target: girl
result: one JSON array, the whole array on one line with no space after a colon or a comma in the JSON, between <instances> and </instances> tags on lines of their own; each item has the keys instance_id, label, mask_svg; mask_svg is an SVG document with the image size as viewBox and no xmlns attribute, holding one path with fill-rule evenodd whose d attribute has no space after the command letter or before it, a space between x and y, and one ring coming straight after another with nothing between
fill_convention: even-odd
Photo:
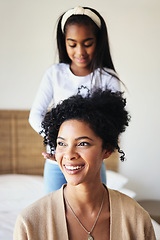
<instances>
[{"instance_id":1,"label":"girl","mask_svg":"<svg viewBox=\"0 0 160 240\"><path fill-rule=\"evenodd\" d=\"M129 115L125 108L125 100L120 92L114 93L108 90L104 91L98 90L90 96L84 98L79 95L71 97L65 100L46 114L42 125L44 129L44 143L49 145L52 153L56 149L55 157L68 183L60 189L51 193L34 203L22 212L19 216L16 223L14 235L14 240L27 240L31 239L38 240L83 240L91 240L95 239L106 240L156 240L149 214L138 205L136 201L117 191L109 189L102 183L100 173L103 159L109 157L112 152L117 148L121 155L123 161L124 153L119 149L118 142L119 136L125 129L130 119Z\"/></svg>"},{"instance_id":2,"label":"girl","mask_svg":"<svg viewBox=\"0 0 160 240\"><path fill-rule=\"evenodd\" d=\"M34 130L40 133L41 131L41 123L51 101L53 101L55 105L64 99L79 92L84 96L90 89L91 93L95 88L100 88L104 89L106 86L113 91L119 90L119 80L116 75L110 52L107 30L106 25L102 17L95 9L88 8L77 7L68 11L61 16L58 22L57 31L57 42L59 57L59 63L52 66L48 69L44 76L32 107L29 118L29 121ZM53 156L51 156L47 153L43 153L44 157L47 158L44 171L44 180L46 193L59 189L66 181ZM101 172L102 182L106 183L106 173L104 163L103 163Z\"/></svg>"}]
</instances>

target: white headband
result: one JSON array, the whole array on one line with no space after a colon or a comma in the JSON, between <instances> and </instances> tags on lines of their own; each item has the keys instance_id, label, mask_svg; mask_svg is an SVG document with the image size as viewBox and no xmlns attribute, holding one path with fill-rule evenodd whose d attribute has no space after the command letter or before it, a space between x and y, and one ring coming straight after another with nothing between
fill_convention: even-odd
<instances>
[{"instance_id":1,"label":"white headband","mask_svg":"<svg viewBox=\"0 0 160 240\"><path fill-rule=\"evenodd\" d=\"M93 12L89 9L85 9L80 6L79 6L77 7L76 7L73 9L68 10L63 16L61 22L61 28L63 32L64 30L64 26L68 18L73 15L86 15L92 19L100 29L101 25L101 21L99 17Z\"/></svg>"}]
</instances>

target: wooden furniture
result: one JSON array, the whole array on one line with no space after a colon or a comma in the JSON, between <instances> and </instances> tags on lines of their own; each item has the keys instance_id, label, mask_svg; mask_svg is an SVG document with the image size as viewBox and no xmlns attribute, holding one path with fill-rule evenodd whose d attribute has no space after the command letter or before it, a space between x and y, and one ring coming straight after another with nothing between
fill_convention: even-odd
<instances>
[{"instance_id":1,"label":"wooden furniture","mask_svg":"<svg viewBox=\"0 0 160 240\"><path fill-rule=\"evenodd\" d=\"M29 110L0 110L0 174L14 173L29 174L42 175L45 161L41 153L45 150L43 143L43 138L33 130L28 121L29 114ZM111 157L105 160L105 165L107 169L111 170L118 171L118 154L116 151Z\"/></svg>"},{"instance_id":2,"label":"wooden furniture","mask_svg":"<svg viewBox=\"0 0 160 240\"><path fill-rule=\"evenodd\" d=\"M150 214L151 218L152 218L157 222L160 224L160 200L142 200L137 202Z\"/></svg>"},{"instance_id":3,"label":"wooden furniture","mask_svg":"<svg viewBox=\"0 0 160 240\"><path fill-rule=\"evenodd\" d=\"M43 171L44 159L41 153L45 150L42 137L34 131L31 127L28 122L29 111L23 110L25 111L9 110L1 110L0 113L0 174L14 173L29 174L38 174L42 175Z\"/></svg>"}]
</instances>

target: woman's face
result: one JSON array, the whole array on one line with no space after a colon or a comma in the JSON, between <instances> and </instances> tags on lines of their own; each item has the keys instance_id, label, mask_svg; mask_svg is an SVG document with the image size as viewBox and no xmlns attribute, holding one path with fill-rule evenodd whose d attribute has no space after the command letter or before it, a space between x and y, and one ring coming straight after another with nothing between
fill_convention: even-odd
<instances>
[{"instance_id":1,"label":"woman's face","mask_svg":"<svg viewBox=\"0 0 160 240\"><path fill-rule=\"evenodd\" d=\"M86 25L73 24L75 25L71 25L67 26L65 40L67 53L72 62L71 63L71 68L72 72L76 75L80 75L78 73L81 75L90 73L89 68L90 70L90 64L93 57L96 45L96 37L93 32L91 27L90 27Z\"/></svg>"},{"instance_id":2,"label":"woman's face","mask_svg":"<svg viewBox=\"0 0 160 240\"><path fill-rule=\"evenodd\" d=\"M107 157L106 149L102 149L102 139L95 135L93 131L86 122L81 121L77 120L66 120L60 127L57 139L57 145L55 157L68 183L73 185L77 185L85 182L92 183L96 181L101 181L100 172L103 159Z\"/></svg>"}]
</instances>

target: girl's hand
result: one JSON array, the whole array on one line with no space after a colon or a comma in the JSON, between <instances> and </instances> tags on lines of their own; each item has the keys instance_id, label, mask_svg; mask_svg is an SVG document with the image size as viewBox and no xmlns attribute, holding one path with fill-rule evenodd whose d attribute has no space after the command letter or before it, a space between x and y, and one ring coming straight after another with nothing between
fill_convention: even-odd
<instances>
[{"instance_id":1,"label":"girl's hand","mask_svg":"<svg viewBox=\"0 0 160 240\"><path fill-rule=\"evenodd\" d=\"M56 161L55 156L55 154L51 155L49 153L43 152L42 151L42 155L43 155L45 159L49 159L55 161Z\"/></svg>"}]
</instances>

